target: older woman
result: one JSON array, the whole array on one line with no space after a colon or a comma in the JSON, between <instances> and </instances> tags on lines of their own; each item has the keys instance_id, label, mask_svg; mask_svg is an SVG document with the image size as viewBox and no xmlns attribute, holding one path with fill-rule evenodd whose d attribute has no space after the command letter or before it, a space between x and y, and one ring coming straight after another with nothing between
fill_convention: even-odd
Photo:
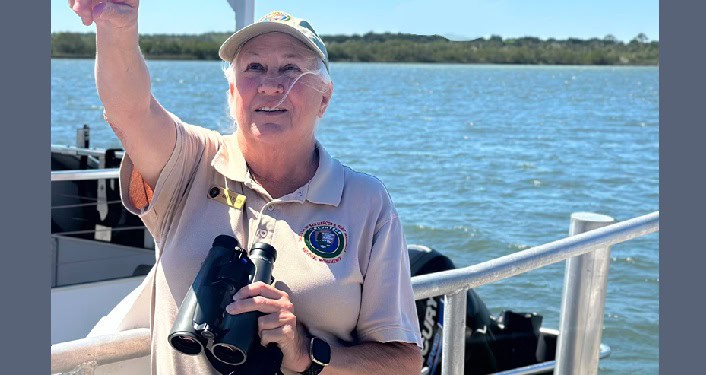
<instances>
[{"instance_id":1,"label":"older woman","mask_svg":"<svg viewBox=\"0 0 706 375\"><path fill-rule=\"evenodd\" d=\"M421 371L420 336L413 300L405 241L397 214L383 185L375 178L352 170L331 157L315 137L316 124L326 111L333 92L325 46L308 22L282 12L272 12L256 23L233 34L218 52L227 63L228 103L238 128L228 136L186 123L165 110L151 95L149 74L137 43L138 0L124 0L120 3L70 0L70 5L87 26L95 21L97 32L96 81L106 118L127 151L121 167L121 194L126 207L140 216L155 239L157 263L143 283L96 326L92 335L137 327L152 328L152 372L162 374L217 373L204 355L188 356L175 351L166 341L178 309L215 236L226 234L236 237L243 246L265 241L278 249L273 285L255 283L238 290L226 311L233 315L255 310L264 314L257 320L261 345L275 343L282 353L281 371L286 374L413 374ZM223 192L243 198L236 202L223 198ZM216 187L221 194L209 194Z\"/></svg>"}]
</instances>

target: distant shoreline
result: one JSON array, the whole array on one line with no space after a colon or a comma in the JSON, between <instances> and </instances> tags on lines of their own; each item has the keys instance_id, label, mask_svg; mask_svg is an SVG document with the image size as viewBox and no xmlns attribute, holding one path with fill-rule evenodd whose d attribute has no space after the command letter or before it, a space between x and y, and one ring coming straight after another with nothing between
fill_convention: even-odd
<instances>
[{"instance_id":1,"label":"distant shoreline","mask_svg":"<svg viewBox=\"0 0 706 375\"><path fill-rule=\"evenodd\" d=\"M609 35L604 38L581 39L571 38L564 40L549 39L545 40L533 37L503 39L497 36L466 41L452 41L440 36L426 36L410 34L370 33L350 36L340 35L322 37L327 46L330 61L335 62L443 63L466 64L533 65L602 65L625 66L659 66L659 41L647 41L643 33L627 43L615 39ZM207 33L190 35L150 34L140 35L140 46L146 58L156 60L219 60L217 52L220 45L230 34L224 33ZM95 58L95 33L51 33L51 58Z\"/></svg>"},{"instance_id":2,"label":"distant shoreline","mask_svg":"<svg viewBox=\"0 0 706 375\"><path fill-rule=\"evenodd\" d=\"M336 63L355 63L390 64L423 64L446 65L487 65L512 66L516 65L535 66L594 66L598 67L602 66L609 67L659 67L659 64L584 64L562 64L522 63L468 63L446 62L433 62L411 61L343 61L340 60L331 62ZM200 59L189 57L182 58L178 57L171 57L159 56L155 57L145 56L146 61L173 61L177 62L182 61L222 61L219 59ZM51 59L64 60L90 60L95 58L95 56L51 56Z\"/></svg>"}]
</instances>

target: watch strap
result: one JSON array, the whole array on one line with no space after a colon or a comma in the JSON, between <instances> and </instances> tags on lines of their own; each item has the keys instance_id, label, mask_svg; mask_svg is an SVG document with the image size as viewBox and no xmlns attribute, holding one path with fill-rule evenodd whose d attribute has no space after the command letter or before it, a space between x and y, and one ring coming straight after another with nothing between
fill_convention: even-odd
<instances>
[{"instance_id":1,"label":"watch strap","mask_svg":"<svg viewBox=\"0 0 706 375\"><path fill-rule=\"evenodd\" d=\"M307 375L317 375L323 370L324 366L312 361L311 365L305 371L300 373L300 374Z\"/></svg>"},{"instance_id":2,"label":"watch strap","mask_svg":"<svg viewBox=\"0 0 706 375\"><path fill-rule=\"evenodd\" d=\"M330 346L323 340L314 336L311 336L309 344L309 348L311 363L309 367L305 371L300 373L304 375L317 375L327 366L330 359ZM314 344L315 340L317 340L328 348L329 354L327 359L317 358L316 357L314 349Z\"/></svg>"}]
</instances>

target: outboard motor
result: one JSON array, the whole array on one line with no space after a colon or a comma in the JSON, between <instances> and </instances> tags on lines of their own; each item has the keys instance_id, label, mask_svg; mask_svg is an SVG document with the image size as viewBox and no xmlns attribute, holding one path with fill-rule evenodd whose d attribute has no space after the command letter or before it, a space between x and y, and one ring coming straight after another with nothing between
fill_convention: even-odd
<instances>
[{"instance_id":1,"label":"outboard motor","mask_svg":"<svg viewBox=\"0 0 706 375\"><path fill-rule=\"evenodd\" d=\"M504 311L496 318L492 317L484 303L474 291L469 289L467 293L466 338L465 349L465 375L488 374L538 363L538 351L549 351L547 360L554 359L555 346L549 347L543 343L546 339L540 340L539 329L543 318L535 313L529 314ZM423 344L422 352L424 363L429 375L441 375L441 357L444 296L438 296L416 301L416 305ZM435 250L425 246L409 245L408 249L410 260L411 275L415 276L455 269L453 262L447 257ZM538 350L538 343L542 343L540 350Z\"/></svg>"}]
</instances>

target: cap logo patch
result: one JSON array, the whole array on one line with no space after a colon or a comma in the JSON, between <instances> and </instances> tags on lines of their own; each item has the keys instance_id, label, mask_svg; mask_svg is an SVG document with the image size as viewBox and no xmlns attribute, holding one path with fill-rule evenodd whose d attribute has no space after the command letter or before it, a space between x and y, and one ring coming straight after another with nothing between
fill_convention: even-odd
<instances>
[{"instance_id":1,"label":"cap logo patch","mask_svg":"<svg viewBox=\"0 0 706 375\"><path fill-rule=\"evenodd\" d=\"M313 259L328 263L336 263L341 259L347 245L347 233L343 226L327 221L322 221L307 225L304 229L300 236L304 244L303 251Z\"/></svg>"},{"instance_id":2,"label":"cap logo patch","mask_svg":"<svg viewBox=\"0 0 706 375\"><path fill-rule=\"evenodd\" d=\"M263 20L276 22L286 22L290 20L291 20L291 16L283 12L278 11L274 11L266 15L263 19Z\"/></svg>"}]
</instances>

